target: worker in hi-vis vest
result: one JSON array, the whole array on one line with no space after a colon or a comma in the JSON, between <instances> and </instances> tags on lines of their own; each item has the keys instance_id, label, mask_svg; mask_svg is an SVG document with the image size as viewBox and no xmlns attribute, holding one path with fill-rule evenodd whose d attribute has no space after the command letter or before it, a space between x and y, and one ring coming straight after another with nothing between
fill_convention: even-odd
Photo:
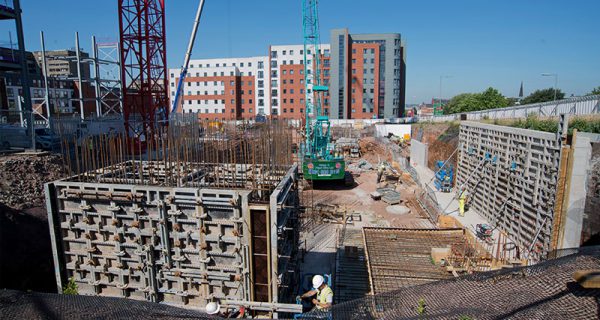
<instances>
[{"instance_id":1,"label":"worker in hi-vis vest","mask_svg":"<svg viewBox=\"0 0 600 320\"><path fill-rule=\"evenodd\" d=\"M459 200L459 213L461 217L464 217L465 213L465 206L466 200L468 196L468 192L465 190L463 190L460 195Z\"/></svg>"},{"instance_id":2,"label":"worker in hi-vis vest","mask_svg":"<svg viewBox=\"0 0 600 320\"><path fill-rule=\"evenodd\" d=\"M312 280L313 290L308 291L299 297L301 299L307 298L316 295L316 297L312 299L312 303L315 305L316 309L321 310L330 308L333 302L333 291L325 282L325 278L321 275L315 275Z\"/></svg>"}]
</instances>

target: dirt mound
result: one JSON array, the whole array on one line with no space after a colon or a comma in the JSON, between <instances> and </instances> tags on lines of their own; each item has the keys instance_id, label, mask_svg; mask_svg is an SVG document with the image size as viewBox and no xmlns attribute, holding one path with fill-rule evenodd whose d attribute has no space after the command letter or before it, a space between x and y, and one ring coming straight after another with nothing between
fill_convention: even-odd
<instances>
[{"instance_id":1,"label":"dirt mound","mask_svg":"<svg viewBox=\"0 0 600 320\"><path fill-rule=\"evenodd\" d=\"M363 156L362 158L370 163L375 166L381 161L391 161L391 156L389 150L387 150L385 146L378 142L376 138L372 137L367 137L359 140L360 151Z\"/></svg>"},{"instance_id":2,"label":"dirt mound","mask_svg":"<svg viewBox=\"0 0 600 320\"><path fill-rule=\"evenodd\" d=\"M56 180L64 177L63 165L60 156L54 155L32 156L18 155L14 155L0 158L0 203L18 210L35 207L45 207L44 189L43 185L48 182Z\"/></svg>"}]
</instances>

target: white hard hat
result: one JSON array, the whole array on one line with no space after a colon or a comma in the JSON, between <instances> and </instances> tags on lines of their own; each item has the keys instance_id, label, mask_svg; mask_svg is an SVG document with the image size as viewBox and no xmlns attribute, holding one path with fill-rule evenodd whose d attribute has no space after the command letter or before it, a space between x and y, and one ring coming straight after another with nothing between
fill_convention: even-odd
<instances>
[{"instance_id":1,"label":"white hard hat","mask_svg":"<svg viewBox=\"0 0 600 320\"><path fill-rule=\"evenodd\" d=\"M206 305L206 313L211 315L216 314L220 311L220 305L216 302L211 302Z\"/></svg>"},{"instance_id":2,"label":"white hard hat","mask_svg":"<svg viewBox=\"0 0 600 320\"><path fill-rule=\"evenodd\" d=\"M324 282L324 277L320 275L315 275L312 279L312 284L314 289L318 289Z\"/></svg>"}]
</instances>

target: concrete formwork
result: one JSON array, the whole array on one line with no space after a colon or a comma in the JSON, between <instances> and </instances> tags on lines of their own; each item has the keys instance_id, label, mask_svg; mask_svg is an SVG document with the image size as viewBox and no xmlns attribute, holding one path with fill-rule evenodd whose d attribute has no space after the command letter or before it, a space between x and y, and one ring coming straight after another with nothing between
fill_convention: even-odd
<instances>
[{"instance_id":1,"label":"concrete formwork","mask_svg":"<svg viewBox=\"0 0 600 320\"><path fill-rule=\"evenodd\" d=\"M46 184L46 193L57 284L60 293L70 277L76 281L79 294L123 297L171 304L192 308L202 308L208 301L221 300L250 301L276 303L289 295L296 283L293 270L299 233L294 226L298 213L297 166L278 168L264 174L264 181L243 172L256 171L247 169L250 165L229 165L216 165L203 172L195 172L179 179L184 187L173 187L154 184L150 181L135 184L122 180L114 182L110 178L110 172L121 169L116 167L105 168L88 173L86 179L80 179L76 176ZM221 172L219 184L211 184L210 172ZM96 175L97 183L89 182L89 175ZM228 178L230 187L223 186ZM234 173L225 176L224 171Z\"/></svg>"},{"instance_id":2,"label":"concrete formwork","mask_svg":"<svg viewBox=\"0 0 600 320\"><path fill-rule=\"evenodd\" d=\"M506 232L513 241L526 251L528 257L535 260L551 250L552 232L559 181L561 154L561 143L556 134L473 122L461 122L459 138L459 155L457 173L457 186L465 188L469 194L468 204L479 212L493 225Z\"/></svg>"}]
</instances>

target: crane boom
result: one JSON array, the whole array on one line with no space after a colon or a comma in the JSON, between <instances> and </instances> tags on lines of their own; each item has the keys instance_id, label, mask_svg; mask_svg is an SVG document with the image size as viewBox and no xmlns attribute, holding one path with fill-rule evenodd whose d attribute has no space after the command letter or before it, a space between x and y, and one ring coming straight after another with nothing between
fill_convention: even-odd
<instances>
[{"instance_id":1,"label":"crane boom","mask_svg":"<svg viewBox=\"0 0 600 320\"><path fill-rule=\"evenodd\" d=\"M203 9L204 4L205 0L200 0L200 2L196 14L195 19L192 30L191 36L189 40L188 47L185 56L184 61L179 78L174 99L173 100L172 110L170 114L175 114L177 110L179 101L183 90L183 84L188 71L189 63L193 49L194 44L199 24Z\"/></svg>"}]
</instances>

